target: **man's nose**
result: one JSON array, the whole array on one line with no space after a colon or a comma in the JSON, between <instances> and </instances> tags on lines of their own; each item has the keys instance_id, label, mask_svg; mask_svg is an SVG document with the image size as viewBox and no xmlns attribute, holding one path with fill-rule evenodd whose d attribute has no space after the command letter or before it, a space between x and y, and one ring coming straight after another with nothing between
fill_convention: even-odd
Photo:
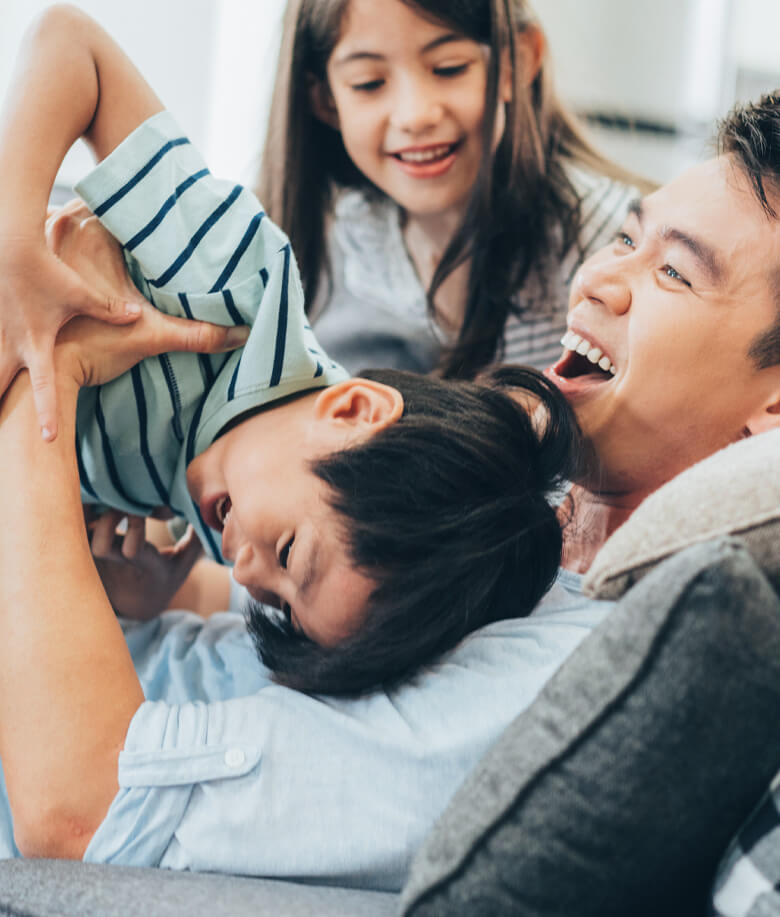
<instances>
[{"instance_id":1,"label":"man's nose","mask_svg":"<svg viewBox=\"0 0 780 917\"><path fill-rule=\"evenodd\" d=\"M407 80L399 86L394 99L394 109L392 119L394 126L407 133L416 134L422 133L439 122L443 114L443 108L436 95L417 81Z\"/></svg>"},{"instance_id":2,"label":"man's nose","mask_svg":"<svg viewBox=\"0 0 780 917\"><path fill-rule=\"evenodd\" d=\"M630 281L624 266L612 258L600 260L592 259L585 262L578 271L574 279L576 298L606 306L616 314L623 314L630 308L632 300Z\"/></svg>"}]
</instances>

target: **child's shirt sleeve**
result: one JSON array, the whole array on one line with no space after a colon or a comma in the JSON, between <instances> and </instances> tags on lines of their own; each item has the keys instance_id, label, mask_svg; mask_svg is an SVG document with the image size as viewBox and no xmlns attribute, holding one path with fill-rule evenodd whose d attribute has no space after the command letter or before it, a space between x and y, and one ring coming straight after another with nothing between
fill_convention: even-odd
<instances>
[{"instance_id":1,"label":"child's shirt sleeve","mask_svg":"<svg viewBox=\"0 0 780 917\"><path fill-rule=\"evenodd\" d=\"M321 350L305 316L302 290L295 259L286 236L268 219L254 195L240 185L215 178L167 111L151 117L123 141L75 190L122 245L130 274L141 292L158 308L170 314L224 324L251 324L250 339L241 350L219 355L169 354L147 359L111 383L81 392L77 422L78 457L84 499L143 514L165 504L194 524L214 556L220 559L218 534L206 528L186 488L185 471L190 461L211 444L222 428L239 415L288 395L340 381L348 375Z\"/></svg>"}]
</instances>

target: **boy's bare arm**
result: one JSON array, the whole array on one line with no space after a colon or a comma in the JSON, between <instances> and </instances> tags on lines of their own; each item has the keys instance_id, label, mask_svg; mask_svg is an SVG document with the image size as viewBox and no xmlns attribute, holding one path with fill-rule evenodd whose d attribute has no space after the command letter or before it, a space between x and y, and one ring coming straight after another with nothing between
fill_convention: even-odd
<instances>
[{"instance_id":1,"label":"boy's bare arm","mask_svg":"<svg viewBox=\"0 0 780 917\"><path fill-rule=\"evenodd\" d=\"M76 139L83 136L100 160L139 124L163 107L159 100L124 53L94 21L75 8L62 5L47 10L30 29L23 44L11 88L0 117L0 335L4 344L0 356L0 395L21 366L29 367L38 418L45 438L54 439L57 425L53 362L54 341L60 327L75 314L86 314L116 323L133 322L138 316L137 304L99 293L45 249L44 227L51 188L64 155Z\"/></svg>"}]
</instances>

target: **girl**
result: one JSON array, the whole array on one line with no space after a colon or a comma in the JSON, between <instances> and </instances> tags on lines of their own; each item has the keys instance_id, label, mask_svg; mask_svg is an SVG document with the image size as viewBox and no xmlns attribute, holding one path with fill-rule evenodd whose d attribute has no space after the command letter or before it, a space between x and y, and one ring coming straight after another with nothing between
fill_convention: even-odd
<instances>
[{"instance_id":1,"label":"girl","mask_svg":"<svg viewBox=\"0 0 780 917\"><path fill-rule=\"evenodd\" d=\"M629 176L609 163L591 147L551 89L543 33L523 0L290 0L258 192L273 219L288 231L300 261L307 301L322 345L349 369L384 364L426 372L436 367L446 376L470 376L498 359L544 367L557 358L565 321L568 284L581 261L619 229L629 200L638 193Z\"/></svg>"}]
</instances>

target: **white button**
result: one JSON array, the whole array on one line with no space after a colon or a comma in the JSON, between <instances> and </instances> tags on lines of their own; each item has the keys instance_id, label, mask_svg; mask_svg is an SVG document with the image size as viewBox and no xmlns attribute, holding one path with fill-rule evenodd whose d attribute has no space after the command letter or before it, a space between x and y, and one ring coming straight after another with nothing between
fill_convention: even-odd
<instances>
[{"instance_id":1,"label":"white button","mask_svg":"<svg viewBox=\"0 0 780 917\"><path fill-rule=\"evenodd\" d=\"M225 764L229 767L233 768L237 768L244 764L245 760L245 753L239 748L232 748L227 750L224 757Z\"/></svg>"}]
</instances>

